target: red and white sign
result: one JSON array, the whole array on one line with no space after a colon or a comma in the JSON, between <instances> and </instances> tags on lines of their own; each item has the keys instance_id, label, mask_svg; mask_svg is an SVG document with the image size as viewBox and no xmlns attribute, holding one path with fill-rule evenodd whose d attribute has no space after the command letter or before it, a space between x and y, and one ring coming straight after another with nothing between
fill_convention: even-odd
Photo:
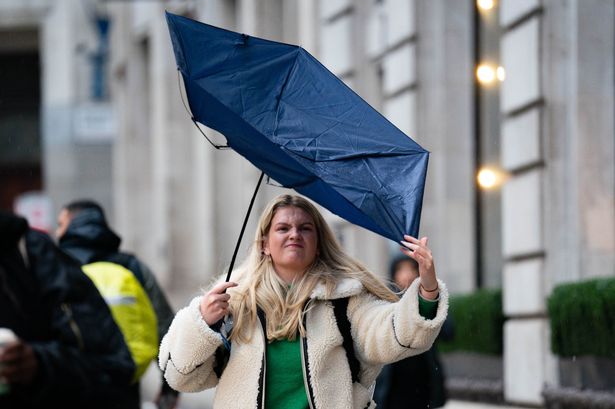
<instances>
[{"instance_id":1,"label":"red and white sign","mask_svg":"<svg viewBox=\"0 0 615 409\"><path fill-rule=\"evenodd\" d=\"M50 232L53 226L52 204L50 198L42 192L28 192L22 194L15 199L14 204L14 212L27 219L30 227L47 232Z\"/></svg>"}]
</instances>

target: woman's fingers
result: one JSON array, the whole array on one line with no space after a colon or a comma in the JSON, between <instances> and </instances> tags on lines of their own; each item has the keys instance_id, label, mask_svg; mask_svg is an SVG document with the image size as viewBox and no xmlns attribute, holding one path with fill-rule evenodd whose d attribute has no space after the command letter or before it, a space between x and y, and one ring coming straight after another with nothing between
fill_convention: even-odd
<instances>
[{"instance_id":1,"label":"woman's fingers","mask_svg":"<svg viewBox=\"0 0 615 409\"><path fill-rule=\"evenodd\" d=\"M212 288L209 292L209 294L221 294L225 293L228 288L235 287L238 285L237 283L228 281L230 282L226 282L220 283Z\"/></svg>"},{"instance_id":2,"label":"woman's fingers","mask_svg":"<svg viewBox=\"0 0 615 409\"><path fill-rule=\"evenodd\" d=\"M417 251L415 249L414 251L409 249L405 247L400 247L401 251L409 257L415 260L420 264L424 262L426 260L424 256Z\"/></svg>"},{"instance_id":3,"label":"woman's fingers","mask_svg":"<svg viewBox=\"0 0 615 409\"><path fill-rule=\"evenodd\" d=\"M405 247L400 247L400 249L402 252L403 253L409 257L414 259L414 253L412 251Z\"/></svg>"},{"instance_id":4,"label":"woman's fingers","mask_svg":"<svg viewBox=\"0 0 615 409\"><path fill-rule=\"evenodd\" d=\"M404 240L415 244L419 244L419 240L416 238L412 236L408 235L404 235Z\"/></svg>"},{"instance_id":5,"label":"woman's fingers","mask_svg":"<svg viewBox=\"0 0 615 409\"><path fill-rule=\"evenodd\" d=\"M225 293L221 294L215 294L209 293L208 296L212 302L217 301L227 301L230 299L230 295Z\"/></svg>"},{"instance_id":6,"label":"woman's fingers","mask_svg":"<svg viewBox=\"0 0 615 409\"><path fill-rule=\"evenodd\" d=\"M229 299L227 298L221 298L217 299L212 299L210 302L211 305L224 306L224 305L228 306L229 304Z\"/></svg>"},{"instance_id":7,"label":"woman's fingers","mask_svg":"<svg viewBox=\"0 0 615 409\"><path fill-rule=\"evenodd\" d=\"M229 307L227 303L226 305L217 305L213 307L212 312L213 313L220 316L217 317L220 318L227 312Z\"/></svg>"},{"instance_id":8,"label":"woman's fingers","mask_svg":"<svg viewBox=\"0 0 615 409\"><path fill-rule=\"evenodd\" d=\"M431 251L430 249L426 247L422 247L421 245L415 244L405 241L401 241L402 244L407 248L411 250L416 253L417 253L426 258L430 258L431 256Z\"/></svg>"},{"instance_id":9,"label":"woman's fingers","mask_svg":"<svg viewBox=\"0 0 615 409\"><path fill-rule=\"evenodd\" d=\"M422 239L418 239L412 236L408 235L404 235L404 240L410 242L414 244L418 244L423 246L427 246L428 239L426 236L421 238Z\"/></svg>"},{"instance_id":10,"label":"woman's fingers","mask_svg":"<svg viewBox=\"0 0 615 409\"><path fill-rule=\"evenodd\" d=\"M228 306L228 302L230 299L230 294L225 293L226 289L237 286L237 284L232 282L228 282L226 283L222 283L216 286L205 295L205 304L213 306L216 305L224 305Z\"/></svg>"},{"instance_id":11,"label":"woman's fingers","mask_svg":"<svg viewBox=\"0 0 615 409\"><path fill-rule=\"evenodd\" d=\"M423 247L427 247L428 238L426 237L424 237L420 239L418 239L412 236L408 235L404 235L404 241L414 244L419 245Z\"/></svg>"},{"instance_id":12,"label":"woman's fingers","mask_svg":"<svg viewBox=\"0 0 615 409\"><path fill-rule=\"evenodd\" d=\"M208 325L211 325L219 320L228 313L229 307L230 294L226 293L227 288L236 287L238 284L234 282L224 282L215 286L208 292L204 295L201 301L201 314Z\"/></svg>"},{"instance_id":13,"label":"woman's fingers","mask_svg":"<svg viewBox=\"0 0 615 409\"><path fill-rule=\"evenodd\" d=\"M20 340L11 344L5 348L2 358L3 367L1 373L2 377L6 378L11 382L29 382L33 377L36 371L37 365L36 357L31 347Z\"/></svg>"},{"instance_id":14,"label":"woman's fingers","mask_svg":"<svg viewBox=\"0 0 615 409\"><path fill-rule=\"evenodd\" d=\"M419 245L406 241L403 240L399 242L408 249L415 251L420 248Z\"/></svg>"},{"instance_id":15,"label":"woman's fingers","mask_svg":"<svg viewBox=\"0 0 615 409\"><path fill-rule=\"evenodd\" d=\"M428 238L427 237L423 237L420 239L418 239L412 236L408 235L404 235L404 240L411 243L419 245L422 247L427 247L428 242Z\"/></svg>"},{"instance_id":16,"label":"woman's fingers","mask_svg":"<svg viewBox=\"0 0 615 409\"><path fill-rule=\"evenodd\" d=\"M401 241L401 245L402 244L406 247L412 250L420 249L421 248L419 245L409 242L405 241Z\"/></svg>"},{"instance_id":17,"label":"woman's fingers","mask_svg":"<svg viewBox=\"0 0 615 409\"><path fill-rule=\"evenodd\" d=\"M218 311L227 309L229 305L230 295L226 294L208 294L206 302L206 307L210 307L214 311Z\"/></svg>"}]
</instances>

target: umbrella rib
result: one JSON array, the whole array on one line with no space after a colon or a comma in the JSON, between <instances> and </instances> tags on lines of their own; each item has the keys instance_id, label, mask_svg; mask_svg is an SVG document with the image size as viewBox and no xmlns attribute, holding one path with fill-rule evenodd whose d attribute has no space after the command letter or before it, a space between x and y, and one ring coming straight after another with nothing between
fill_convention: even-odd
<instances>
[{"instance_id":1,"label":"umbrella rib","mask_svg":"<svg viewBox=\"0 0 615 409\"><path fill-rule=\"evenodd\" d=\"M214 148L219 150L230 149L229 145L217 145L211 140L209 138L201 128L198 124L196 119L188 108L184 100L182 89L180 82L180 71L178 68L178 87L182 103L187 113L189 114L190 118L196 127L203 136Z\"/></svg>"},{"instance_id":2,"label":"umbrella rib","mask_svg":"<svg viewBox=\"0 0 615 409\"><path fill-rule=\"evenodd\" d=\"M276 137L279 124L280 103L281 103L284 93L292 75L295 72L300 48L299 47L296 53L292 68L289 71L285 79L276 102L275 110L276 112L275 124L275 128L272 134Z\"/></svg>"},{"instance_id":3,"label":"umbrella rib","mask_svg":"<svg viewBox=\"0 0 615 409\"><path fill-rule=\"evenodd\" d=\"M383 152L361 153L351 154L343 156L338 156L333 158L323 159L315 159L298 151L296 151L285 146L282 146L284 149L301 158L315 163L323 163L335 161L346 161L359 159L364 158L390 157L403 156L409 156L414 155L421 154L424 152L417 152L413 151L409 152Z\"/></svg>"},{"instance_id":4,"label":"umbrella rib","mask_svg":"<svg viewBox=\"0 0 615 409\"><path fill-rule=\"evenodd\" d=\"M238 88L242 111L241 112L240 117L243 118L246 112L245 105L244 97L242 80L240 75L237 75L237 80L239 84Z\"/></svg>"},{"instance_id":5,"label":"umbrella rib","mask_svg":"<svg viewBox=\"0 0 615 409\"><path fill-rule=\"evenodd\" d=\"M383 209L391 221L392 220L397 226L402 226L403 223L396 217L396 215L390 212L388 207L383 205L382 201L379 195L372 192L370 192L379 203L381 208ZM372 177L378 182L380 190L384 184L374 171L372 165L368 160L364 159L363 161L365 165Z\"/></svg>"},{"instance_id":6,"label":"umbrella rib","mask_svg":"<svg viewBox=\"0 0 615 409\"><path fill-rule=\"evenodd\" d=\"M187 76L189 76L188 73L188 68L191 64L188 62L188 58L184 51L186 47L185 46L184 38L183 37L182 32L175 27L175 23L172 23L175 29L174 31L178 37L181 44L181 50L182 56L184 60L184 64Z\"/></svg>"}]
</instances>

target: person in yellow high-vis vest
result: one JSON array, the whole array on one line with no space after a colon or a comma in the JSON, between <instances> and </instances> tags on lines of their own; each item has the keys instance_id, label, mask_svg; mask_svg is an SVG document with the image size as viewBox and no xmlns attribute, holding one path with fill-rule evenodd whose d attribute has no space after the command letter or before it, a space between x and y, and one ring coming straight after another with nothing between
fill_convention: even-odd
<instances>
[{"instance_id":1,"label":"person in yellow high-vis vest","mask_svg":"<svg viewBox=\"0 0 615 409\"><path fill-rule=\"evenodd\" d=\"M110 307L116 321L122 330L136 366L134 377L136 394L139 390L139 380L153 359L157 356L159 341L166 333L172 320L174 313L150 269L134 255L118 251L122 239L108 226L102 206L92 200L80 200L69 203L63 207L58 216L58 226L56 233L60 248L79 261L82 265L84 271L97 286ZM176 408L178 394L166 382L162 376L162 387L156 399L159 408Z\"/></svg>"}]
</instances>

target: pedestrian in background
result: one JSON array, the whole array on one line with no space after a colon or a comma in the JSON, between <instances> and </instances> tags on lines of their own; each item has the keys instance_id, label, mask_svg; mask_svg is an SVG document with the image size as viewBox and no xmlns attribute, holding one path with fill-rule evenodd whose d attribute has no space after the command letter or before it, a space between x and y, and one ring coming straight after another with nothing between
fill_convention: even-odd
<instances>
[{"instance_id":1,"label":"pedestrian in background","mask_svg":"<svg viewBox=\"0 0 615 409\"><path fill-rule=\"evenodd\" d=\"M0 326L3 333L12 335L12 340L0 346L0 409L29 409L50 408L79 409L86 408L109 409L133 409L134 405L129 388L134 366L121 332L115 323L106 304L91 281L81 271L79 264L58 249L46 234L30 229L25 219L0 210Z\"/></svg>"},{"instance_id":2,"label":"pedestrian in background","mask_svg":"<svg viewBox=\"0 0 615 409\"><path fill-rule=\"evenodd\" d=\"M182 391L197 391L217 386L213 408L256 408L341 409L373 407L372 394L374 382L383 365L430 349L447 314L448 296L443 283L437 279L427 240L403 236L403 253L419 261L421 275L400 299L379 279L342 250L329 227L314 205L300 196L282 195L270 202L261 216L252 246L246 260L231 276L231 282L218 283L204 295L197 297L177 314L169 331L162 341L159 362L170 385ZM352 336L351 343L361 368L355 381L339 321L348 321ZM346 310L338 318L335 304L338 299L347 299ZM228 363L217 357L229 351ZM226 317L226 325L219 324ZM229 322L233 319L229 335Z\"/></svg>"},{"instance_id":3,"label":"pedestrian in background","mask_svg":"<svg viewBox=\"0 0 615 409\"><path fill-rule=\"evenodd\" d=\"M445 375L438 356L436 344L427 351L421 354L413 356L385 366L377 379L374 397L379 409L422 409L443 407L446 401L446 392L444 383ZM419 266L415 260L407 257L396 257L392 262L390 268L390 274L397 291L406 291L419 276ZM438 339L451 339L454 331L451 318L448 316L443 325Z\"/></svg>"},{"instance_id":4,"label":"pedestrian in background","mask_svg":"<svg viewBox=\"0 0 615 409\"><path fill-rule=\"evenodd\" d=\"M144 263L135 256L119 250L121 239L108 225L103 209L99 204L91 200L78 200L67 204L63 207L58 216L58 225L56 233L60 248L85 266L98 262L107 262L122 266L130 271L145 292L154 311L157 324L157 340L155 344L155 350L150 358L156 358L158 343L166 333L173 318L174 313L169 304L153 273ZM176 406L178 396L177 392L168 386L163 376L161 389L155 401L161 409L172 408ZM134 388L139 394L139 383L135 381ZM105 264L98 264L104 268Z\"/></svg>"}]
</instances>

